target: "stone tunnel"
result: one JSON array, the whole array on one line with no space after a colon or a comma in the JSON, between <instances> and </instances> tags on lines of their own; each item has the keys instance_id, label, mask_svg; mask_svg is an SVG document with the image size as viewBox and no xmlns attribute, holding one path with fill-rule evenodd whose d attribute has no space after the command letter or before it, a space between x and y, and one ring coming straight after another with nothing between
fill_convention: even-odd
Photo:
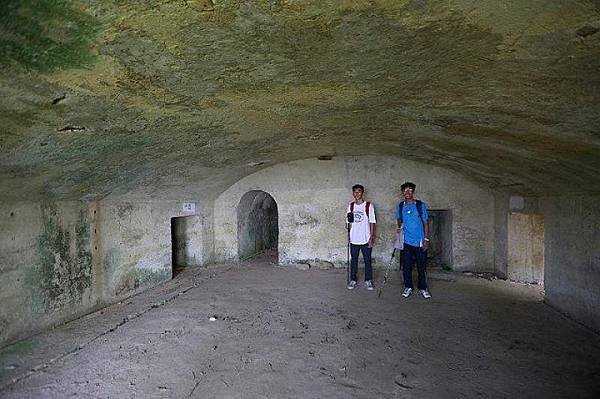
<instances>
[{"instance_id":1,"label":"stone tunnel","mask_svg":"<svg viewBox=\"0 0 600 399\"><path fill-rule=\"evenodd\" d=\"M438 302L457 309L483 304L487 292L506 290L497 298L522 304L519 291L536 290L530 316L548 324L509 326L531 334L564 323L562 337L542 337L535 351L522 357L532 369L547 361L560 363L571 355L570 345L556 349L547 360L535 357L556 340L580 340L583 363L572 368L590 370L588 379L565 376L578 387L577 398L600 394L600 386L592 381L600 372L600 2L594 0L160 0L160 1L4 1L0 4L0 397L87 395L87 388L45 387L28 368L54 370L55 360L77 351L63 344L46 357L30 342L131 301L168 307L197 290L203 307L238 294L236 306L294 297L293 306L321 298L320 310L344 299L348 258L345 209L353 199L351 187L358 182L377 211L377 238L372 255L377 278L394 274L384 297L392 314L407 302L400 301L399 264L390 260L396 233L396 205L402 200L400 184L416 183L416 197L427 203L433 237L428 259L431 279L442 287L451 280L472 294L457 298L432 288L433 298L417 312L432 312ZM317 384L308 390L245 370L244 382L261 380L271 391L252 386L247 391L226 378L220 392L204 386L197 367L189 390L199 397L411 397L420 390L425 397L476 397L477 388L448 377L447 386L422 371L400 372L392 359L384 370L394 375L380 389L349 375L351 366L312 364L316 350L306 345L305 365L350 392L330 391L331 385ZM530 375L526 397L561 397L563 391L538 387L555 371ZM187 395L164 382L137 393L146 397L181 397ZM483 384L484 397L505 397L511 391L496 387L491 379ZM377 311L376 293L355 305L367 315ZM323 284L324 290L297 296L297 286ZM235 325L243 316L226 316L224 309L212 318ZM294 349L279 356L279 368L296 360ZM492 309L473 322L484 325L499 317ZM218 283L176 286L199 276ZM318 330L323 345L333 342L329 327ZM260 289L281 284L282 292L272 297ZM97 338L110 333L114 341L127 340L106 326ZM121 397L132 384L99 395ZM452 322L440 303L435 319ZM347 333L360 324L359 318L343 322ZM195 344L227 348L212 341L219 333ZM262 342L262 350L282 348L283 343ZM282 312L286 324L301 310ZM167 287L183 296L165 299ZM481 367L494 368L493 354ZM471 281L481 281L481 297ZM232 347L225 360L240 355ZM376 361L365 353L364 365ZM503 332L502 321L492 331Z\"/></svg>"}]
</instances>

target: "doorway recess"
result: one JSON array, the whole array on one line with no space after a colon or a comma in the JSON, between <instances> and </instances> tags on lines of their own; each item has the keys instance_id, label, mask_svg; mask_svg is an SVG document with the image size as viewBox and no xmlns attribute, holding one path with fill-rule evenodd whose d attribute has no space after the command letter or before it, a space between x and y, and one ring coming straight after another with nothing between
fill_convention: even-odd
<instances>
[{"instance_id":1,"label":"doorway recess","mask_svg":"<svg viewBox=\"0 0 600 399\"><path fill-rule=\"evenodd\" d=\"M263 191L257 190L253 190L248 192L242 196L237 209L238 223L238 256L240 260L248 259L259 254L265 253L276 257L277 253L279 229L278 228L278 210L277 203L271 195Z\"/></svg>"}]
</instances>

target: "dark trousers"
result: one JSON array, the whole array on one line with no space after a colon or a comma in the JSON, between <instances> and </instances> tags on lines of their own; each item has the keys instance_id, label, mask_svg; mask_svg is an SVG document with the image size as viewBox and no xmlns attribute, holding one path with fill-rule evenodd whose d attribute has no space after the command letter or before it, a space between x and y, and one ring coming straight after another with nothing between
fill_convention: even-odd
<instances>
[{"instance_id":1,"label":"dark trousers","mask_svg":"<svg viewBox=\"0 0 600 399\"><path fill-rule=\"evenodd\" d=\"M365 281L372 280L372 267L371 258L372 248L369 248L368 244L360 245L350 244L351 260L351 280L357 281L357 275L358 261L359 251L362 252L363 257L365 264Z\"/></svg>"},{"instance_id":2,"label":"dark trousers","mask_svg":"<svg viewBox=\"0 0 600 399\"><path fill-rule=\"evenodd\" d=\"M416 260L418 273L418 289L423 290L427 289L426 262L427 264L427 252L422 250L422 248L405 244L402 253L403 279L405 288L413 288L412 275L413 265Z\"/></svg>"}]
</instances>

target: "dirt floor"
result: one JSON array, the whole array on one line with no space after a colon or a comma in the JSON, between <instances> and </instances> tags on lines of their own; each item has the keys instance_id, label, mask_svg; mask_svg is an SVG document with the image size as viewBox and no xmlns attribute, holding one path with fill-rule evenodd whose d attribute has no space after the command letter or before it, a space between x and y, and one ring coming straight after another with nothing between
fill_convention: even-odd
<instances>
[{"instance_id":1,"label":"dirt floor","mask_svg":"<svg viewBox=\"0 0 600 399\"><path fill-rule=\"evenodd\" d=\"M541 287L442 272L430 272L431 300L414 295L408 299L400 298L401 278L395 271L379 299L378 290L368 291L361 285L352 292L345 288L346 270L300 270L275 266L264 258L240 264L185 270L172 281L83 318L0 350L0 398L61 398L72 397L119 398L137 397L148 398L350 398L489 398L600 398L600 336L568 319L543 303ZM376 283L381 281L383 272L378 273Z\"/></svg>"}]
</instances>

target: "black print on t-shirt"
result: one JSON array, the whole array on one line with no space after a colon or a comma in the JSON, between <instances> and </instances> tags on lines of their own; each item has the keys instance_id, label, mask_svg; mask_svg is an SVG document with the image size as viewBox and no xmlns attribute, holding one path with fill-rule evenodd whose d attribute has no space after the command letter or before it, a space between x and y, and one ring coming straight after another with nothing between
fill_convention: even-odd
<instances>
[{"instance_id":1,"label":"black print on t-shirt","mask_svg":"<svg viewBox=\"0 0 600 399\"><path fill-rule=\"evenodd\" d=\"M363 212L361 211L355 211L354 214L354 222L357 223L361 222L363 218Z\"/></svg>"}]
</instances>

